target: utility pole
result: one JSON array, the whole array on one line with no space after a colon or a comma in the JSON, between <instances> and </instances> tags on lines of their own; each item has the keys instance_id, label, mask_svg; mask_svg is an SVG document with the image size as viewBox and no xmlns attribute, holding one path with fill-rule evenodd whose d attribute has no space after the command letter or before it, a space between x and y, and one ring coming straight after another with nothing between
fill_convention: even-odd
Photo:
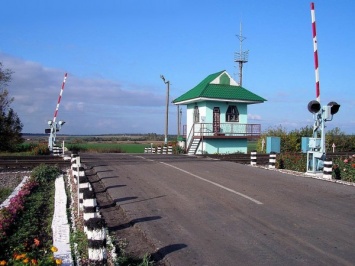
<instances>
[{"instance_id":1,"label":"utility pole","mask_svg":"<svg viewBox=\"0 0 355 266\"><path fill-rule=\"evenodd\" d=\"M165 125L165 135L164 144L166 144L167 146L168 140L168 121L169 103L169 95L170 85L170 81L166 81L164 76L162 75L160 76L164 83L167 85L166 90L166 108Z\"/></svg>"}]
</instances>

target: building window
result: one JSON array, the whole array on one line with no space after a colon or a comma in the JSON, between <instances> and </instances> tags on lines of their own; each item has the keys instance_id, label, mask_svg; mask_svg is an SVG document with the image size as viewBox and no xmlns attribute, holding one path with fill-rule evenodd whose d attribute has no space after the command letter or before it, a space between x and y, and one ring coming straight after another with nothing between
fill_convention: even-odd
<instances>
[{"instance_id":1,"label":"building window","mask_svg":"<svg viewBox=\"0 0 355 266\"><path fill-rule=\"evenodd\" d=\"M234 105L229 105L226 113L226 122L239 122L239 113L237 107Z\"/></svg>"},{"instance_id":2,"label":"building window","mask_svg":"<svg viewBox=\"0 0 355 266\"><path fill-rule=\"evenodd\" d=\"M196 106L194 107L194 111L193 116L194 114L193 122L195 123L199 123L200 121L199 116L200 118L199 110L198 106Z\"/></svg>"}]
</instances>

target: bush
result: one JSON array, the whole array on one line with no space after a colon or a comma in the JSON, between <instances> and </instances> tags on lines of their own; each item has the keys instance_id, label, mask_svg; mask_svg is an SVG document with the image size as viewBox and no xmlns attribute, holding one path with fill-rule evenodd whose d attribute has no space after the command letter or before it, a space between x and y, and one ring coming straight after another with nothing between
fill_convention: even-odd
<instances>
[{"instance_id":1,"label":"bush","mask_svg":"<svg viewBox=\"0 0 355 266\"><path fill-rule=\"evenodd\" d=\"M258 141L257 148L258 152L262 152L262 142L263 138L266 142L266 137L274 136L275 137L280 137L281 141L281 153L288 152L301 152L301 145L302 137L312 137L313 133L313 128L308 126L304 127L300 129L296 129L289 132L281 126L274 128L270 128L264 132L262 134ZM336 145L336 151L341 152L348 152L355 151L355 135L347 135L338 128L333 129L326 132L325 143L326 141L326 150L331 152L333 143Z\"/></svg>"},{"instance_id":2,"label":"bush","mask_svg":"<svg viewBox=\"0 0 355 266\"><path fill-rule=\"evenodd\" d=\"M338 158L333 161L333 172L335 179L336 177L336 173L337 171L340 175L340 179L344 181L353 182L355 182L355 157L353 154L353 156L342 158Z\"/></svg>"},{"instance_id":3,"label":"bush","mask_svg":"<svg viewBox=\"0 0 355 266\"><path fill-rule=\"evenodd\" d=\"M56 179L56 177L60 174L60 170L58 167L54 166L47 165L45 164L41 164L33 169L31 175L31 176L34 180L40 184L43 184Z\"/></svg>"},{"instance_id":4,"label":"bush","mask_svg":"<svg viewBox=\"0 0 355 266\"><path fill-rule=\"evenodd\" d=\"M306 172L307 157L306 154L298 153L284 153L277 156L276 168L281 169L286 169L301 172Z\"/></svg>"},{"instance_id":5,"label":"bush","mask_svg":"<svg viewBox=\"0 0 355 266\"><path fill-rule=\"evenodd\" d=\"M50 151L47 145L45 144L40 144L34 147L33 148L31 152L34 155L49 155L50 153Z\"/></svg>"}]
</instances>

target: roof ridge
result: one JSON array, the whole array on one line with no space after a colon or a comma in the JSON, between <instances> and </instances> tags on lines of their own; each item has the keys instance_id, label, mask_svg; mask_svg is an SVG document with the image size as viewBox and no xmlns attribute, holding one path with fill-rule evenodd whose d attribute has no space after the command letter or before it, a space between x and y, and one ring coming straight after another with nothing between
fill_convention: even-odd
<instances>
[{"instance_id":1,"label":"roof ridge","mask_svg":"<svg viewBox=\"0 0 355 266\"><path fill-rule=\"evenodd\" d=\"M229 75L226 71L224 70L211 74L206 77L199 83L191 89L172 101L175 103L191 101L203 98L214 98L236 100L238 99L251 101L254 103L261 102L265 101L265 99L250 91L238 85L225 84L215 83L210 83L213 81L223 74L223 73L227 73ZM237 90L229 90L234 87ZM226 88L228 90L220 89L222 88Z\"/></svg>"}]
</instances>

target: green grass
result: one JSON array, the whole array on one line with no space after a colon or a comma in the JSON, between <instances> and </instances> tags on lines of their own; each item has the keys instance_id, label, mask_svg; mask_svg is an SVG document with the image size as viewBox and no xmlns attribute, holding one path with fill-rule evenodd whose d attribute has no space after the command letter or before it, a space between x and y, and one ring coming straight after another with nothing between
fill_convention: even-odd
<instances>
[{"instance_id":1,"label":"green grass","mask_svg":"<svg viewBox=\"0 0 355 266\"><path fill-rule=\"evenodd\" d=\"M247 147L248 153L249 153L254 150L257 150L257 141L248 141L248 149Z\"/></svg>"},{"instance_id":2,"label":"green grass","mask_svg":"<svg viewBox=\"0 0 355 266\"><path fill-rule=\"evenodd\" d=\"M8 188L1 188L0 191L0 203L4 202L7 198L12 192L12 189Z\"/></svg>"},{"instance_id":3,"label":"green grass","mask_svg":"<svg viewBox=\"0 0 355 266\"><path fill-rule=\"evenodd\" d=\"M89 152L110 153L143 153L145 148L150 146L149 144L129 143L79 143L77 144L66 144L65 146L70 150L75 150L83 152Z\"/></svg>"}]
</instances>

